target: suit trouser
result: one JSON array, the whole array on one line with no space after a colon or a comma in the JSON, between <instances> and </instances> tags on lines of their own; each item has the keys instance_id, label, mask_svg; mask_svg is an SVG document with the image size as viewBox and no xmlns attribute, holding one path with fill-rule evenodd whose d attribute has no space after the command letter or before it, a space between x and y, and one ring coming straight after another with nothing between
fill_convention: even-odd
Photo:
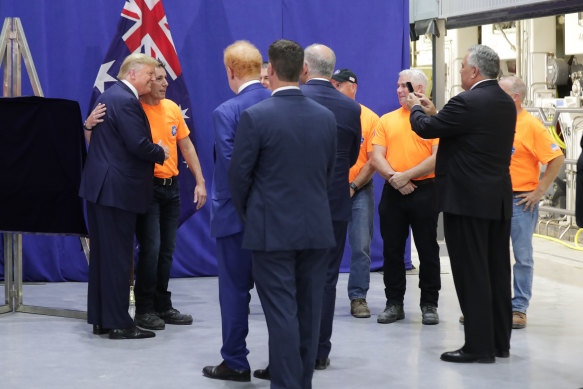
<instances>
[{"instance_id":1,"label":"suit trouser","mask_svg":"<svg viewBox=\"0 0 583 389\"><path fill-rule=\"evenodd\" d=\"M406 288L406 274L404 260L405 251L410 225L419 256L420 264L419 272L420 306L427 305L437 306L439 293L441 287L439 247L437 241L437 225L438 213L433 209L434 183L428 183L420 184L410 195L403 195L386 182L379 206L380 225L381 235L383 239L384 273L383 277L387 304L403 305Z\"/></svg>"},{"instance_id":2,"label":"suit trouser","mask_svg":"<svg viewBox=\"0 0 583 389\"><path fill-rule=\"evenodd\" d=\"M327 268L323 296L321 320L317 358L322 359L327 358L331 349L331 340L335 307L336 293L336 287L337 283L346 240L348 221L333 221L333 229L336 242L336 246L326 250L324 255Z\"/></svg>"},{"instance_id":3,"label":"suit trouser","mask_svg":"<svg viewBox=\"0 0 583 389\"><path fill-rule=\"evenodd\" d=\"M296 250L298 251L253 252L253 275L266 319L269 336L269 367L271 378L271 389L310 389L315 363L319 329L323 287L326 271L326 263L323 250Z\"/></svg>"},{"instance_id":4,"label":"suit trouser","mask_svg":"<svg viewBox=\"0 0 583 389\"><path fill-rule=\"evenodd\" d=\"M444 229L446 242L450 258L453 278L464 320L465 343L463 348L464 352L480 354L492 354L496 351L507 351L510 347L510 338L512 321L511 300L510 242L511 220L492 220L444 213Z\"/></svg>"},{"instance_id":5,"label":"suit trouser","mask_svg":"<svg viewBox=\"0 0 583 389\"><path fill-rule=\"evenodd\" d=\"M88 293L88 323L100 325L104 328L115 329L130 328L134 326L134 322L129 314L130 268L136 221L136 214L119 208L104 206L87 201L87 214L90 236L90 255Z\"/></svg>"},{"instance_id":6,"label":"suit trouser","mask_svg":"<svg viewBox=\"0 0 583 389\"><path fill-rule=\"evenodd\" d=\"M239 232L225 237L220 237L216 239L218 269L219 291L223 344L221 350L221 354L227 366L232 369L245 370L251 370L247 358L249 352L246 346L246 337L248 333L249 304L251 297L249 291L253 288L252 265L252 256L250 251L241 248L242 244L243 232Z\"/></svg>"}]
</instances>

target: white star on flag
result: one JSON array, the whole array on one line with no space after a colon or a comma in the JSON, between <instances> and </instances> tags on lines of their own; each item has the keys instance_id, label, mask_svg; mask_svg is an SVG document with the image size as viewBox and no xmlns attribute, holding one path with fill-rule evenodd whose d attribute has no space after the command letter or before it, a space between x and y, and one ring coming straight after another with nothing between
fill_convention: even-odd
<instances>
[{"instance_id":1,"label":"white star on flag","mask_svg":"<svg viewBox=\"0 0 583 389\"><path fill-rule=\"evenodd\" d=\"M183 110L180 104L179 107L181 111L182 115L185 120L189 118L190 117L186 115L186 112L189 108L188 107Z\"/></svg>"},{"instance_id":2,"label":"white star on flag","mask_svg":"<svg viewBox=\"0 0 583 389\"><path fill-rule=\"evenodd\" d=\"M107 73L115 61L115 60L110 62L102 64L100 67L94 86L95 87L102 93L104 92L104 88L105 82L115 82L118 80L112 77Z\"/></svg>"}]
</instances>

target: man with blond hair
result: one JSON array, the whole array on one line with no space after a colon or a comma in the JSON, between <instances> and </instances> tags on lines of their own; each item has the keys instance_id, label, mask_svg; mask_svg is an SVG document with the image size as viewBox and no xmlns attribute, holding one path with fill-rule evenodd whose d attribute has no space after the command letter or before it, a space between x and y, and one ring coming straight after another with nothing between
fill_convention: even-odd
<instances>
[{"instance_id":1,"label":"man with blond hair","mask_svg":"<svg viewBox=\"0 0 583 389\"><path fill-rule=\"evenodd\" d=\"M135 323L140 327L153 330L165 329L165 324L184 325L192 325L193 319L191 315L183 314L173 307L168 286L173 259L180 208L180 190L178 180L178 156L177 151L179 147L183 157L196 181L193 198L197 211L205 204L207 197L205 183L197 153L188 135L189 131L179 107L172 101L165 98L168 85L164 62L158 61L155 71L155 76L150 93L140 96L140 101L148 119L154 143L160 140L170 148L170 157L164 164L155 166L153 179L154 191L152 201L146 213L138 215L136 229L136 236L139 246L139 259L136 270L136 285L135 290L136 308ZM107 108L102 104L98 104L85 121L86 139L89 145L92 128L102 121Z\"/></svg>"},{"instance_id":2,"label":"man with blond hair","mask_svg":"<svg viewBox=\"0 0 583 389\"><path fill-rule=\"evenodd\" d=\"M132 339L154 337L154 332L138 329L129 314L129 285L130 269L137 215L147 210L152 200L152 179L154 163L161 165L169 158L168 146L153 144L148 121L138 99L140 95L150 93L155 74L156 59L137 52L125 58L118 75L119 81L106 90L97 100L97 104L105 104L108 109L103 121L93 128L93 134L82 176L79 195L87 200L87 215L91 241L91 258L89 270L88 297L88 322L93 325L93 333L98 334L108 334L111 339Z\"/></svg>"},{"instance_id":3,"label":"man with blond hair","mask_svg":"<svg viewBox=\"0 0 583 389\"><path fill-rule=\"evenodd\" d=\"M243 381L250 381L250 366L246 357L248 353L245 340L248 332L248 319L250 295L249 291L254 286L251 271L251 251L242 249L243 227L233 205L228 182L228 173L235 135L240 115L245 109L269 97L271 92L263 87L259 81L262 62L262 57L257 48L247 41L237 41L226 48L224 52L224 61L229 87L237 95L220 105L212 112L215 131L215 167L211 192L211 210L210 233L216 240L219 286L219 296L221 312L223 345L220 351L224 361L216 366L208 366L203 369L203 373L206 377L224 380Z\"/></svg>"}]
</instances>

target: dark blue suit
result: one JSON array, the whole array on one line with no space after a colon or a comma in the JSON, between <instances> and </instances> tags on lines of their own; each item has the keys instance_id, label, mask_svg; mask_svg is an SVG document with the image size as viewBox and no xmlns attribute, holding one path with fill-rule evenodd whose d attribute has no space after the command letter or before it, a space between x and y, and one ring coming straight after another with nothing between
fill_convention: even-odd
<instances>
[{"instance_id":1,"label":"dark blue suit","mask_svg":"<svg viewBox=\"0 0 583 389\"><path fill-rule=\"evenodd\" d=\"M250 298L249 290L254 286L251 271L251 252L241 248L243 227L232 203L227 176L239 117L245 109L269 97L271 92L265 88L259 82L247 86L241 93L218 106L213 113L215 136L215 166L211 194L211 208L210 233L216 240L219 283L219 295L221 311L223 344L221 354L229 369L251 370L246 357L248 353L245 340L248 333L248 309Z\"/></svg>"},{"instance_id":2,"label":"dark blue suit","mask_svg":"<svg viewBox=\"0 0 583 389\"><path fill-rule=\"evenodd\" d=\"M350 198L349 179L349 169L357 160L360 148L361 136L360 105L353 100L336 90L329 81L319 80L310 80L301 88L304 95L311 98L332 111L335 116L337 124L337 145L335 169L333 183L328 192L336 242L336 246L326 252L326 256L328 265L322 310L322 316L317 359L326 359L331 351L331 339L336 295L336 286L341 262L345 245L348 223L351 219L352 211L352 203Z\"/></svg>"},{"instance_id":3,"label":"dark blue suit","mask_svg":"<svg viewBox=\"0 0 583 389\"><path fill-rule=\"evenodd\" d=\"M243 248L253 250L253 275L265 314L269 333L269 351L271 382L272 388L310 388L315 362L326 262L323 256L324 250L335 245L327 194L333 175L336 151L336 122L331 112L313 101L304 97L298 89L281 90L272 97L246 110L240 117L229 173L229 181L234 205L244 222Z\"/></svg>"},{"instance_id":4,"label":"dark blue suit","mask_svg":"<svg viewBox=\"0 0 583 389\"><path fill-rule=\"evenodd\" d=\"M121 329L133 327L134 323L128 312L129 304L129 286L130 268L137 212L142 213L146 211L150 203L152 195L152 181L154 162L164 164L164 151L160 146L153 144L148 120L138 100L128 86L121 82L117 82L104 92L96 102L106 104L107 110L104 121L94 128L82 177L79 194L86 199L91 251L88 291L88 322L107 328Z\"/></svg>"}]
</instances>

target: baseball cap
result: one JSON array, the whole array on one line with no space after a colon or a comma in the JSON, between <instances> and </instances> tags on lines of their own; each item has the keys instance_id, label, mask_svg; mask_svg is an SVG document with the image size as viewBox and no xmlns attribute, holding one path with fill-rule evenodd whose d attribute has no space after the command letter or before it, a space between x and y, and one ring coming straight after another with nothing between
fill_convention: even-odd
<instances>
[{"instance_id":1,"label":"baseball cap","mask_svg":"<svg viewBox=\"0 0 583 389\"><path fill-rule=\"evenodd\" d=\"M343 68L344 69L338 69L333 73L332 78L334 80L339 82L343 82L347 81L352 83L357 84L357 78L356 76L351 70Z\"/></svg>"}]
</instances>

